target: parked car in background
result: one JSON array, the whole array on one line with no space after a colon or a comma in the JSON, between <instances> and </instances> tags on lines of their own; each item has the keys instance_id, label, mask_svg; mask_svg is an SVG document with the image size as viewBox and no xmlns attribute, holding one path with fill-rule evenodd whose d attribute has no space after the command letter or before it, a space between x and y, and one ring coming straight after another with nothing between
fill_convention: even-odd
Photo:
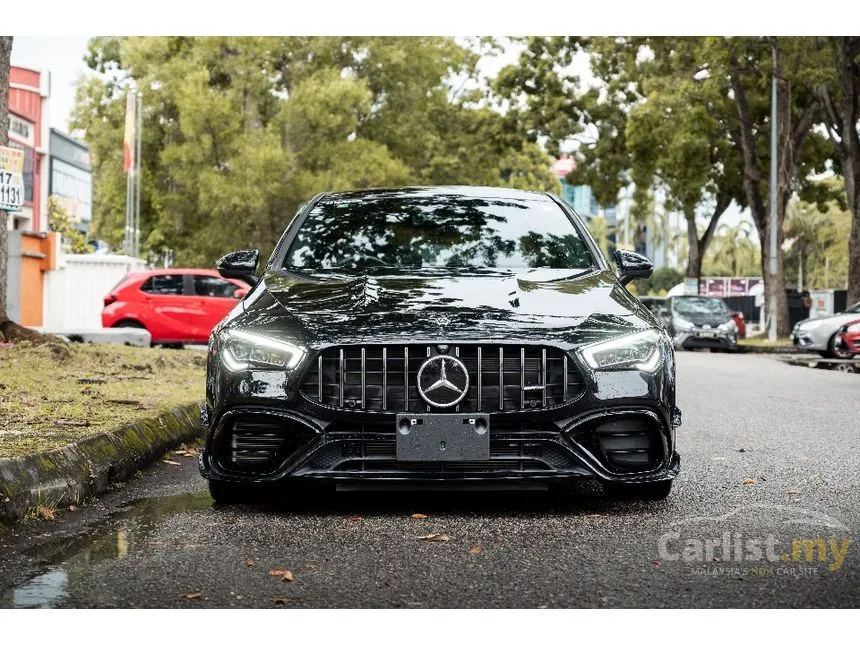
<instances>
[{"instance_id":1,"label":"parked car in background","mask_svg":"<svg viewBox=\"0 0 860 645\"><path fill-rule=\"evenodd\" d=\"M799 322L794 326L791 336L794 345L804 349L817 352L827 358L851 358L855 353L836 343L836 337L841 327L852 322L857 319L860 312L860 301L840 313L834 315L814 318L808 318Z\"/></svg>"},{"instance_id":2,"label":"parked car in background","mask_svg":"<svg viewBox=\"0 0 860 645\"><path fill-rule=\"evenodd\" d=\"M842 348L854 355L860 355L860 318L859 318L841 327L837 334L835 345L838 348Z\"/></svg>"},{"instance_id":3,"label":"parked car in background","mask_svg":"<svg viewBox=\"0 0 860 645\"><path fill-rule=\"evenodd\" d=\"M746 333L745 319L742 312L735 311L733 310L729 310L729 313L734 321L737 328L737 334L738 338L746 338Z\"/></svg>"},{"instance_id":4,"label":"parked car in background","mask_svg":"<svg viewBox=\"0 0 860 645\"><path fill-rule=\"evenodd\" d=\"M727 306L720 297L692 296L675 296L668 298L663 320L676 348L690 349L699 348L708 348L714 351L734 351L737 347L738 328Z\"/></svg>"},{"instance_id":5,"label":"parked car in background","mask_svg":"<svg viewBox=\"0 0 860 645\"><path fill-rule=\"evenodd\" d=\"M201 269L164 269L128 273L105 297L102 318L103 327L129 327L146 329L151 335L153 344L206 343L212 330L250 289L249 284L237 279L224 279L215 270Z\"/></svg>"}]
</instances>

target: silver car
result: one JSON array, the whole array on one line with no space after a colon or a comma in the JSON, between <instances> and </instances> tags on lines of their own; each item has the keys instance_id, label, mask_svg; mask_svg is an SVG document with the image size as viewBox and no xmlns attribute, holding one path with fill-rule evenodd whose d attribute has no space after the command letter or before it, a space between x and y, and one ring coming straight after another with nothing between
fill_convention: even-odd
<instances>
[{"instance_id":1,"label":"silver car","mask_svg":"<svg viewBox=\"0 0 860 645\"><path fill-rule=\"evenodd\" d=\"M799 322L794 326L791 336L794 345L811 351L815 351L828 358L850 358L854 355L843 345L836 343L836 335L841 326L857 319L860 312L860 301L841 313L824 317L808 318Z\"/></svg>"}]
</instances>

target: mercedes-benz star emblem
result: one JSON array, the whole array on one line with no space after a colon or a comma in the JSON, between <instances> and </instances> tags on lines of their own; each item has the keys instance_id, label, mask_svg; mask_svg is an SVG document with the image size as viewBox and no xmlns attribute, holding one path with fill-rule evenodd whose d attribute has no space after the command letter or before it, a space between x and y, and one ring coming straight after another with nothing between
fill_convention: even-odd
<instances>
[{"instance_id":1,"label":"mercedes-benz star emblem","mask_svg":"<svg viewBox=\"0 0 860 645\"><path fill-rule=\"evenodd\" d=\"M429 404L436 407L452 407L459 403L466 395L469 385L469 376L465 365L457 358L445 355L438 355L426 360L421 366L417 375L417 386L419 394Z\"/></svg>"}]
</instances>

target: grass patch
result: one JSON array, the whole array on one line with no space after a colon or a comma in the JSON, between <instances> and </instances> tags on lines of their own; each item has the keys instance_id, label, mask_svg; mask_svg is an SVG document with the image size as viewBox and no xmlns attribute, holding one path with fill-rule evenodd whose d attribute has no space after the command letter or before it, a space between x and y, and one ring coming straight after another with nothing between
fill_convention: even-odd
<instances>
[{"instance_id":1,"label":"grass patch","mask_svg":"<svg viewBox=\"0 0 860 645\"><path fill-rule=\"evenodd\" d=\"M769 347L789 347L793 346L793 342L787 337L778 337L775 342L771 343L767 338L767 336L759 336L755 337L739 339L737 344L744 346Z\"/></svg>"},{"instance_id":2,"label":"grass patch","mask_svg":"<svg viewBox=\"0 0 860 645\"><path fill-rule=\"evenodd\" d=\"M68 358L59 357L46 346L33 346L25 341L0 347L0 458L50 450L99 433L115 430L127 423L204 399L206 353L190 350L147 349L110 345L70 344Z\"/></svg>"}]
</instances>

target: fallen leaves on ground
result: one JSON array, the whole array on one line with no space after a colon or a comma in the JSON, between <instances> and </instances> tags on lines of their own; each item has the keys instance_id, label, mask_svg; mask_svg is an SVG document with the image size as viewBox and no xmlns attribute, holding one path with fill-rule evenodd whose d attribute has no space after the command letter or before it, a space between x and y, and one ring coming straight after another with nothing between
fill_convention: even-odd
<instances>
[{"instance_id":1,"label":"fallen leaves on ground","mask_svg":"<svg viewBox=\"0 0 860 645\"><path fill-rule=\"evenodd\" d=\"M441 533L433 533L423 536L419 536L418 539L427 541L440 542L446 542L452 539L449 535Z\"/></svg>"},{"instance_id":2,"label":"fallen leaves on ground","mask_svg":"<svg viewBox=\"0 0 860 645\"><path fill-rule=\"evenodd\" d=\"M294 577L292 572L290 570L282 569L273 569L269 571L269 575L274 576L280 576L283 582L293 582Z\"/></svg>"},{"instance_id":3,"label":"fallen leaves on ground","mask_svg":"<svg viewBox=\"0 0 860 645\"><path fill-rule=\"evenodd\" d=\"M162 459L162 462L169 465L180 466L180 462L168 459Z\"/></svg>"},{"instance_id":4,"label":"fallen leaves on ground","mask_svg":"<svg viewBox=\"0 0 860 645\"><path fill-rule=\"evenodd\" d=\"M288 597L276 597L271 599L274 604L279 605L284 605L297 602L298 598Z\"/></svg>"},{"instance_id":5,"label":"fallen leaves on ground","mask_svg":"<svg viewBox=\"0 0 860 645\"><path fill-rule=\"evenodd\" d=\"M802 491L798 490L792 490L794 489L788 491L789 496L790 495L798 495L802 494Z\"/></svg>"},{"instance_id":6,"label":"fallen leaves on ground","mask_svg":"<svg viewBox=\"0 0 860 645\"><path fill-rule=\"evenodd\" d=\"M54 509L39 505L36 509L37 514L41 519L50 521L55 519L55 513Z\"/></svg>"},{"instance_id":7,"label":"fallen leaves on ground","mask_svg":"<svg viewBox=\"0 0 860 645\"><path fill-rule=\"evenodd\" d=\"M410 516L411 519L416 520L421 520L426 519L429 517L427 515L420 513L415 513Z\"/></svg>"},{"instance_id":8,"label":"fallen leaves on ground","mask_svg":"<svg viewBox=\"0 0 860 645\"><path fill-rule=\"evenodd\" d=\"M589 518L602 518L607 516L604 514L597 513L593 513L591 514L587 514L586 517Z\"/></svg>"},{"instance_id":9,"label":"fallen leaves on ground","mask_svg":"<svg viewBox=\"0 0 860 645\"><path fill-rule=\"evenodd\" d=\"M183 594L183 598L187 600L201 600L202 598L202 592L188 592L190 593Z\"/></svg>"},{"instance_id":10,"label":"fallen leaves on ground","mask_svg":"<svg viewBox=\"0 0 860 645\"><path fill-rule=\"evenodd\" d=\"M70 505L68 508L69 511L72 512L76 511L77 509L75 505Z\"/></svg>"},{"instance_id":11,"label":"fallen leaves on ground","mask_svg":"<svg viewBox=\"0 0 860 645\"><path fill-rule=\"evenodd\" d=\"M350 515L347 519L352 522L360 522L363 518L359 515Z\"/></svg>"},{"instance_id":12,"label":"fallen leaves on ground","mask_svg":"<svg viewBox=\"0 0 860 645\"><path fill-rule=\"evenodd\" d=\"M757 484L757 480L750 478L748 478L743 480L742 484L745 485L755 485Z\"/></svg>"},{"instance_id":13,"label":"fallen leaves on ground","mask_svg":"<svg viewBox=\"0 0 860 645\"><path fill-rule=\"evenodd\" d=\"M478 546L473 546L475 547L470 548L468 552L471 555L476 555L481 553L482 551L482 547Z\"/></svg>"},{"instance_id":14,"label":"fallen leaves on ground","mask_svg":"<svg viewBox=\"0 0 860 645\"><path fill-rule=\"evenodd\" d=\"M247 562L247 567L250 568L255 567L255 563L253 559L248 559Z\"/></svg>"}]
</instances>

